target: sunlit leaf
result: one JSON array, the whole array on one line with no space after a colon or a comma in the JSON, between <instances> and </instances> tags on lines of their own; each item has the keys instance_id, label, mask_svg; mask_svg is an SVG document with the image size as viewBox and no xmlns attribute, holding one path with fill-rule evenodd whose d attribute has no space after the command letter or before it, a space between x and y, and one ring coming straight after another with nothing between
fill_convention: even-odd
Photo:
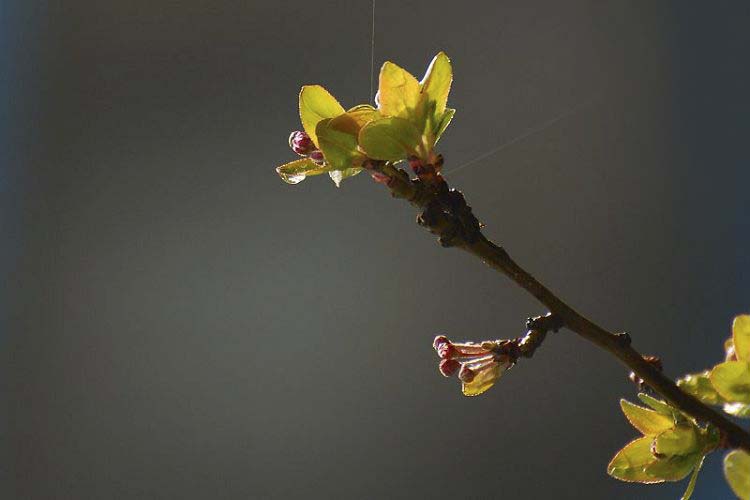
<instances>
[{"instance_id":1,"label":"sunlit leaf","mask_svg":"<svg viewBox=\"0 0 750 500\"><path fill-rule=\"evenodd\" d=\"M743 418L750 418L750 404L736 403L726 403L723 408L725 412L736 417Z\"/></svg>"},{"instance_id":2,"label":"sunlit leaf","mask_svg":"<svg viewBox=\"0 0 750 500\"><path fill-rule=\"evenodd\" d=\"M421 82L420 82L423 106L426 104L425 108L431 108L437 117L441 117L445 112L448 97L453 77L452 69L450 60L444 52L440 52L432 60Z\"/></svg>"},{"instance_id":3,"label":"sunlit leaf","mask_svg":"<svg viewBox=\"0 0 750 500\"><path fill-rule=\"evenodd\" d=\"M506 368L498 363L493 363L490 367L479 371L471 382L464 382L462 385L462 391L465 396L476 396L483 393L493 386L500 377Z\"/></svg>"},{"instance_id":4,"label":"sunlit leaf","mask_svg":"<svg viewBox=\"0 0 750 500\"><path fill-rule=\"evenodd\" d=\"M639 393L638 398L644 403L659 413L666 416L670 417L674 417L675 411L669 404L661 400L659 400L647 394L643 393Z\"/></svg>"},{"instance_id":5,"label":"sunlit leaf","mask_svg":"<svg viewBox=\"0 0 750 500\"><path fill-rule=\"evenodd\" d=\"M646 436L654 436L658 434L674 427L675 423L673 419L667 416L652 410L638 406L622 398L621 407L623 412L630 423L638 430Z\"/></svg>"},{"instance_id":6,"label":"sunlit leaf","mask_svg":"<svg viewBox=\"0 0 750 500\"><path fill-rule=\"evenodd\" d=\"M302 158L280 166L275 169L281 178L283 180L289 184L296 184L302 181L308 176L319 175L330 170L328 167L319 165L308 158Z\"/></svg>"},{"instance_id":7,"label":"sunlit leaf","mask_svg":"<svg viewBox=\"0 0 750 500\"><path fill-rule=\"evenodd\" d=\"M696 466L703 457L699 453L685 456L677 456L659 459L648 465L645 469L646 474L668 481L678 481L684 479Z\"/></svg>"},{"instance_id":8,"label":"sunlit leaf","mask_svg":"<svg viewBox=\"0 0 750 500\"><path fill-rule=\"evenodd\" d=\"M447 108L437 126L435 133L435 143L437 143L443 133L450 123L454 115L456 110L451 108Z\"/></svg>"},{"instance_id":9,"label":"sunlit leaf","mask_svg":"<svg viewBox=\"0 0 750 500\"><path fill-rule=\"evenodd\" d=\"M702 402L711 405L719 405L725 402L721 396L716 390L709 379L710 371L705 371L700 373L692 374L687 375L677 381L677 385L685 392L694 396Z\"/></svg>"},{"instance_id":10,"label":"sunlit leaf","mask_svg":"<svg viewBox=\"0 0 750 500\"><path fill-rule=\"evenodd\" d=\"M341 170L360 165L364 157L357 149L357 139L360 127L357 121L346 112L332 119L325 119L320 121L316 128L319 146L325 157L326 162L330 165L333 170Z\"/></svg>"},{"instance_id":11,"label":"sunlit leaf","mask_svg":"<svg viewBox=\"0 0 750 500\"><path fill-rule=\"evenodd\" d=\"M381 117L379 111L370 105L366 104L360 104L349 109L346 113L356 121L360 128L364 126L367 123Z\"/></svg>"},{"instance_id":12,"label":"sunlit leaf","mask_svg":"<svg viewBox=\"0 0 750 500\"><path fill-rule=\"evenodd\" d=\"M727 481L735 494L742 500L750 500L750 454L742 450L735 450L727 454L724 460L724 471Z\"/></svg>"},{"instance_id":13,"label":"sunlit leaf","mask_svg":"<svg viewBox=\"0 0 750 500\"><path fill-rule=\"evenodd\" d=\"M346 111L343 108L339 103L326 89L319 85L307 85L302 87L299 96L299 110L301 121L305 131L315 144L319 145L317 139L316 128L319 122L327 118L333 118L340 115Z\"/></svg>"},{"instance_id":14,"label":"sunlit leaf","mask_svg":"<svg viewBox=\"0 0 750 500\"><path fill-rule=\"evenodd\" d=\"M705 456L702 456L698 462L695 466L686 490L680 500L689 500L693 494L699 474L705 460Z\"/></svg>"},{"instance_id":15,"label":"sunlit leaf","mask_svg":"<svg viewBox=\"0 0 750 500\"><path fill-rule=\"evenodd\" d=\"M696 430L692 425L687 424L676 426L675 428L667 430L661 433L654 439L653 450L657 453L665 455L687 455L697 452L700 444Z\"/></svg>"},{"instance_id":16,"label":"sunlit leaf","mask_svg":"<svg viewBox=\"0 0 750 500\"><path fill-rule=\"evenodd\" d=\"M732 336L734 344L734 349L738 360L745 361L750 361L750 315L740 315L734 318L732 329Z\"/></svg>"},{"instance_id":17,"label":"sunlit leaf","mask_svg":"<svg viewBox=\"0 0 750 500\"><path fill-rule=\"evenodd\" d=\"M420 83L421 91L417 117L415 124L419 130L424 132L432 144L436 143L439 136L448 124L451 116L446 117L446 106L453 75L450 61L445 53L440 52L432 60L423 79Z\"/></svg>"},{"instance_id":18,"label":"sunlit leaf","mask_svg":"<svg viewBox=\"0 0 750 500\"><path fill-rule=\"evenodd\" d=\"M383 64L380 73L377 100L380 112L385 116L407 119L414 119L420 96L420 86L416 78L407 71L392 62L388 61Z\"/></svg>"},{"instance_id":19,"label":"sunlit leaf","mask_svg":"<svg viewBox=\"0 0 750 500\"><path fill-rule=\"evenodd\" d=\"M330 177L337 187L340 187L341 182L345 179L357 175L364 169L355 167L356 168L349 168L341 170L333 170L328 173Z\"/></svg>"},{"instance_id":20,"label":"sunlit leaf","mask_svg":"<svg viewBox=\"0 0 750 500\"><path fill-rule=\"evenodd\" d=\"M710 381L719 394L729 402L744 403L750 403L750 362L742 361L727 361L714 367L710 375Z\"/></svg>"},{"instance_id":21,"label":"sunlit leaf","mask_svg":"<svg viewBox=\"0 0 750 500\"><path fill-rule=\"evenodd\" d=\"M371 158L382 160L393 161L401 160L415 153L420 140L420 134L411 122L401 118L387 117L370 122L362 128L359 134L359 145L367 154Z\"/></svg>"},{"instance_id":22,"label":"sunlit leaf","mask_svg":"<svg viewBox=\"0 0 750 500\"><path fill-rule=\"evenodd\" d=\"M665 481L647 474L645 471L646 467L653 463L656 459L651 452L652 437L642 437L631 442L618 452L608 465L607 470L608 474L623 481L645 483L657 483Z\"/></svg>"}]
</instances>

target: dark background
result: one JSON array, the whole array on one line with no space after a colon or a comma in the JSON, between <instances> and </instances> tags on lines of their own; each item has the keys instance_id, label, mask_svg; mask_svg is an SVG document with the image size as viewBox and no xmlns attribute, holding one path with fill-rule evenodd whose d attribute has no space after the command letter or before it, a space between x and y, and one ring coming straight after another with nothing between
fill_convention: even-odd
<instances>
[{"instance_id":1,"label":"dark background","mask_svg":"<svg viewBox=\"0 0 750 500\"><path fill-rule=\"evenodd\" d=\"M437 332L462 340L520 335L525 317L546 312L519 289L466 254L441 248L414 223L414 210L362 175L337 188L324 176L291 187L278 180L273 167L294 158L285 140L298 127L297 94L301 84L322 83L347 106L369 100L370 2L134 1L64 1L2 3L2 133L3 323L2 498L36 499L235 498L679 498L685 483L646 487L616 482L604 473L611 455L635 435L618 410L619 397L636 397L624 367L567 331L550 338L533 360L521 363L484 397L464 399L456 381L440 378L431 342ZM609 328L629 331L640 351L662 355L670 376L702 369L720 360L733 315L748 311L750 246L747 160L750 8L747 2L377 1L376 66L393 59L420 77L431 57L442 48L452 57L456 76L450 102L459 112L440 144L449 170L576 107L573 115L448 178L466 194L492 237L572 304ZM697 499L731 498L715 454L698 482Z\"/></svg>"}]
</instances>

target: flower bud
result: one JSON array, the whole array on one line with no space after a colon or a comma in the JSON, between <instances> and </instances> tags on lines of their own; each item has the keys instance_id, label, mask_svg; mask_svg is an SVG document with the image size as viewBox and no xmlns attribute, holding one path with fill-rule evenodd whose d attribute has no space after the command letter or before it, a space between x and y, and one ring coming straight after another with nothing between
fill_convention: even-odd
<instances>
[{"instance_id":1,"label":"flower bud","mask_svg":"<svg viewBox=\"0 0 750 500\"><path fill-rule=\"evenodd\" d=\"M437 349L437 353L440 359L450 359L454 357L458 354L454 346L450 342L446 342L440 344Z\"/></svg>"},{"instance_id":2,"label":"flower bud","mask_svg":"<svg viewBox=\"0 0 750 500\"><path fill-rule=\"evenodd\" d=\"M299 131L293 131L289 137L289 145L294 152L301 156L305 156L311 153L317 148L309 136L305 132Z\"/></svg>"},{"instance_id":3,"label":"flower bud","mask_svg":"<svg viewBox=\"0 0 750 500\"><path fill-rule=\"evenodd\" d=\"M437 351L439 349L440 345L444 343L448 343L449 341L447 337L443 335L439 335L434 338L433 344L433 348Z\"/></svg>"},{"instance_id":4,"label":"flower bud","mask_svg":"<svg viewBox=\"0 0 750 500\"><path fill-rule=\"evenodd\" d=\"M422 160L416 156L411 156L407 158L409 165L416 174L419 175L422 171L424 166Z\"/></svg>"},{"instance_id":5,"label":"flower bud","mask_svg":"<svg viewBox=\"0 0 750 500\"><path fill-rule=\"evenodd\" d=\"M453 359L442 359L439 365L439 369L442 375L446 377L451 377L461 368L461 364L457 360Z\"/></svg>"},{"instance_id":6,"label":"flower bud","mask_svg":"<svg viewBox=\"0 0 750 500\"><path fill-rule=\"evenodd\" d=\"M319 150L314 150L308 154L309 158L319 165L323 165L325 163L325 159L322 152Z\"/></svg>"},{"instance_id":7,"label":"flower bud","mask_svg":"<svg viewBox=\"0 0 750 500\"><path fill-rule=\"evenodd\" d=\"M388 186L391 181L391 177L382 173L374 171L372 171L371 174L372 179L376 182Z\"/></svg>"},{"instance_id":8,"label":"flower bud","mask_svg":"<svg viewBox=\"0 0 750 500\"><path fill-rule=\"evenodd\" d=\"M474 370L470 368L466 365L463 365L460 370L458 374L458 378L464 383L468 383L472 382L476 374Z\"/></svg>"}]
</instances>

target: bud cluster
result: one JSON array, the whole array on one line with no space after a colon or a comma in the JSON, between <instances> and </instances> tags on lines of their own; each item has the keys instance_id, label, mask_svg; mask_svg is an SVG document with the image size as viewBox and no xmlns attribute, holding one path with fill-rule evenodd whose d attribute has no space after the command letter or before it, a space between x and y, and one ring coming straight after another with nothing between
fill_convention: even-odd
<instances>
[{"instance_id":1,"label":"bud cluster","mask_svg":"<svg viewBox=\"0 0 750 500\"><path fill-rule=\"evenodd\" d=\"M479 344L471 343L453 343L446 337L441 335L434 338L433 346L440 359L439 370L446 378L457 374L458 379L463 383L464 394L475 395L487 389L508 369L514 365L518 355L518 345L512 341L485 341ZM482 388L477 392L472 392L472 384L481 384Z\"/></svg>"},{"instance_id":2,"label":"bud cluster","mask_svg":"<svg viewBox=\"0 0 750 500\"><path fill-rule=\"evenodd\" d=\"M407 158L409 165L418 178L424 182L431 184L438 182L441 178L439 177L444 161L442 155L432 153L428 161L425 161L416 156L411 156Z\"/></svg>"},{"instance_id":3,"label":"bud cluster","mask_svg":"<svg viewBox=\"0 0 750 500\"><path fill-rule=\"evenodd\" d=\"M323 165L325 162L323 154L316 146L308 134L302 131L293 131L289 137L289 144L291 149L298 155L309 158L319 165Z\"/></svg>"}]
</instances>

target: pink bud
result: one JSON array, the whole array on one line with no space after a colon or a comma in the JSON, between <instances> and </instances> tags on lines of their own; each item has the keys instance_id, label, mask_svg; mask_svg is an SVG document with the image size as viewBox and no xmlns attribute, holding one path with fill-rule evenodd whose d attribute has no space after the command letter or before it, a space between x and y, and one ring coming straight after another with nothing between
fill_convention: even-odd
<instances>
[{"instance_id":1,"label":"pink bud","mask_svg":"<svg viewBox=\"0 0 750 500\"><path fill-rule=\"evenodd\" d=\"M444 342L439 345L437 351L438 356L442 359L450 359L457 356L459 354L453 345L449 342Z\"/></svg>"},{"instance_id":2,"label":"pink bud","mask_svg":"<svg viewBox=\"0 0 750 500\"><path fill-rule=\"evenodd\" d=\"M391 180L392 179L388 176L379 172L373 172L375 171L371 172L371 176L374 181L379 183L381 184L388 185Z\"/></svg>"},{"instance_id":3,"label":"pink bud","mask_svg":"<svg viewBox=\"0 0 750 500\"><path fill-rule=\"evenodd\" d=\"M460 370L458 374L458 378L464 383L468 383L472 382L476 375L475 371L470 368L466 365L463 365Z\"/></svg>"},{"instance_id":4,"label":"pink bud","mask_svg":"<svg viewBox=\"0 0 750 500\"><path fill-rule=\"evenodd\" d=\"M446 377L450 377L454 375L458 371L461 366L459 362L454 359L442 359L439 365L439 369L442 375Z\"/></svg>"},{"instance_id":5,"label":"pink bud","mask_svg":"<svg viewBox=\"0 0 750 500\"><path fill-rule=\"evenodd\" d=\"M421 170L423 166L423 164L422 160L415 156L411 156L408 158L408 162L413 171L418 174Z\"/></svg>"},{"instance_id":6,"label":"pink bud","mask_svg":"<svg viewBox=\"0 0 750 500\"><path fill-rule=\"evenodd\" d=\"M292 150L299 155L306 156L316 149L315 145L309 136L305 132L299 131L293 131L289 137L289 144Z\"/></svg>"},{"instance_id":7,"label":"pink bud","mask_svg":"<svg viewBox=\"0 0 750 500\"><path fill-rule=\"evenodd\" d=\"M311 160L320 165L324 165L325 161L323 154L320 150L315 150L311 152L308 155Z\"/></svg>"},{"instance_id":8,"label":"pink bud","mask_svg":"<svg viewBox=\"0 0 750 500\"><path fill-rule=\"evenodd\" d=\"M449 341L447 337L443 335L439 335L434 338L433 344L433 348L438 351L439 346L444 343L448 343Z\"/></svg>"}]
</instances>

